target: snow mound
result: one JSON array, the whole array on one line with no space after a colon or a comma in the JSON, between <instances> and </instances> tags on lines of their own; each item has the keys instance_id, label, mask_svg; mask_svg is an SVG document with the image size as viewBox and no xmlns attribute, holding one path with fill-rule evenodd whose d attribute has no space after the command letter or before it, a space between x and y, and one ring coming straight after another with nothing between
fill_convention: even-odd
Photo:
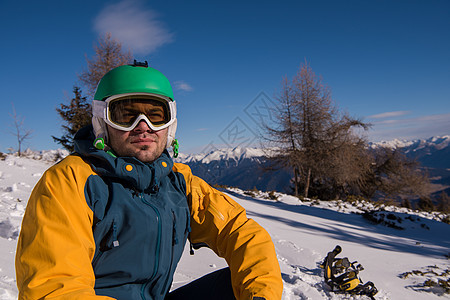
<instances>
[{"instance_id":1,"label":"snow mound","mask_svg":"<svg viewBox=\"0 0 450 300\"><path fill-rule=\"evenodd\" d=\"M34 151L30 149L28 149L22 153L21 156L27 158L36 160L40 160L48 162L56 162L60 160L69 155L69 151L65 149L50 150L38 151Z\"/></svg>"}]
</instances>

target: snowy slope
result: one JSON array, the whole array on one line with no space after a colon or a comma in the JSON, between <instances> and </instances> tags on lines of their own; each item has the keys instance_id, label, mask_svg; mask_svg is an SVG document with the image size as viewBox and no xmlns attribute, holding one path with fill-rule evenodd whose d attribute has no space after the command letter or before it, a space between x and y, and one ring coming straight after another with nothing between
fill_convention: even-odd
<instances>
[{"instance_id":1,"label":"snowy slope","mask_svg":"<svg viewBox=\"0 0 450 300\"><path fill-rule=\"evenodd\" d=\"M236 189L225 191L247 209L248 216L260 223L271 235L275 245L282 272L284 283L283 299L369 299L362 296L352 297L331 293L323 281L321 270L318 265L323 260L324 256L338 244L344 249L340 256L348 256L350 260L356 260L364 266L365 270L360 273L362 281L373 281L380 292L374 298L379 299L450 299L450 294L442 294L442 289L421 286L429 276L434 282L440 279L449 281L449 274L441 275L450 268L448 257L450 249L450 225L438 221L446 216L438 214L419 214L407 210L384 207L385 211L372 215L372 219L380 219L378 225L357 214L375 208L367 203L357 203L353 205L339 201L328 202L316 201L299 202L295 197L278 194L278 201L269 200L266 193L253 194ZM14 256L21 219L29 196L33 187L51 163L32 159L9 156L4 160L0 160L0 299L17 299L14 270ZM178 268L174 280L174 288L205 274L225 266L225 262L208 249L202 248L191 257L187 248ZM402 275L412 271L416 272L403 280ZM382 224L387 222L392 223L390 227ZM402 227L402 231L392 227Z\"/></svg>"}]
</instances>

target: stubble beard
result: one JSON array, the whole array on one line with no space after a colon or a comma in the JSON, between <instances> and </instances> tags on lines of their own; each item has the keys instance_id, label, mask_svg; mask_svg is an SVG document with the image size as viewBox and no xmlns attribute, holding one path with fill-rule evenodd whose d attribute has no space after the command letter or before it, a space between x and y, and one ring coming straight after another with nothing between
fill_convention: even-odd
<instances>
[{"instance_id":1,"label":"stubble beard","mask_svg":"<svg viewBox=\"0 0 450 300\"><path fill-rule=\"evenodd\" d=\"M145 163L150 163L154 161L159 158L165 149L166 144L168 139L167 133L163 135L153 137L154 141L151 145L133 146L128 138L124 142L114 138L110 132L110 145L116 154L121 157L134 157Z\"/></svg>"},{"instance_id":2,"label":"stubble beard","mask_svg":"<svg viewBox=\"0 0 450 300\"><path fill-rule=\"evenodd\" d=\"M167 136L164 138L156 138L156 148L152 149L152 145L144 145L140 147L133 153L129 153L130 155L128 156L132 156L135 157L141 161L142 162L146 163L150 163L154 161L159 158L165 149L165 147L167 140Z\"/></svg>"},{"instance_id":3,"label":"stubble beard","mask_svg":"<svg viewBox=\"0 0 450 300\"><path fill-rule=\"evenodd\" d=\"M141 161L145 163L150 163L154 161L158 158L160 157L163 152L164 151L166 142L159 144L158 142L157 148L152 151L150 146L148 145L141 146L136 155L134 156L137 158Z\"/></svg>"}]
</instances>

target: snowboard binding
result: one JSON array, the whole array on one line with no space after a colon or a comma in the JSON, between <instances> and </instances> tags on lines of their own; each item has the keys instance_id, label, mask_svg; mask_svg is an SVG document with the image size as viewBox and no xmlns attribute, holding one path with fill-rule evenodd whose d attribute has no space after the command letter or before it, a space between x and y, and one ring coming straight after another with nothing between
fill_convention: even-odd
<instances>
[{"instance_id":1,"label":"snowboard binding","mask_svg":"<svg viewBox=\"0 0 450 300\"><path fill-rule=\"evenodd\" d=\"M351 262L347 257L343 258L335 258L340 252L341 254L342 249L338 244L332 251L328 253L320 267L324 269L324 276L326 284L330 286L331 290L336 293L348 293L356 295L366 295L371 299L375 299L374 296L378 291L373 283L370 281L364 284L358 275L360 271L364 270L361 264L357 264L357 261Z\"/></svg>"}]
</instances>

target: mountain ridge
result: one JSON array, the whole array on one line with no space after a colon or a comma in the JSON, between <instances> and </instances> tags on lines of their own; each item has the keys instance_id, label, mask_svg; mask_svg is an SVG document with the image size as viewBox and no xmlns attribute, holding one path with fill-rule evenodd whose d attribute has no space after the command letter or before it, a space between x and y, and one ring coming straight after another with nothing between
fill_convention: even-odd
<instances>
[{"instance_id":1,"label":"mountain ridge","mask_svg":"<svg viewBox=\"0 0 450 300\"><path fill-rule=\"evenodd\" d=\"M209 152L192 155L181 154L175 161L184 163L190 166L194 174L202 178L211 184L234 186L243 189L250 189L257 188L258 190L267 191L274 190L280 192L288 193L292 192L289 183L293 175L287 170L279 170L273 169L273 162L268 158L274 149L248 148L234 147L236 148L226 148L213 150ZM428 139L402 140L394 139L396 140L378 142L368 144L373 149L379 147L386 147L399 150L411 159L417 160L433 179L433 182L442 186L439 191L450 188L450 135L429 137ZM267 169L272 169L271 172L266 172Z\"/></svg>"},{"instance_id":2,"label":"mountain ridge","mask_svg":"<svg viewBox=\"0 0 450 300\"><path fill-rule=\"evenodd\" d=\"M239 161L244 158L263 157L269 157L266 155L274 150L272 149L266 149L251 147L236 147L232 148L223 148L210 151L205 153L191 154L186 154L180 153L177 161L184 163L187 163L195 161L200 161L203 163L209 163L214 160L218 160L225 159ZM385 147L393 149L404 149L403 152L408 155L410 153L418 152L425 149L429 150L439 151L449 147L450 145L450 135L446 135L442 136L434 136L427 139L402 140L396 139L388 141L373 142L369 143L369 147L374 148L381 147Z\"/></svg>"}]
</instances>

